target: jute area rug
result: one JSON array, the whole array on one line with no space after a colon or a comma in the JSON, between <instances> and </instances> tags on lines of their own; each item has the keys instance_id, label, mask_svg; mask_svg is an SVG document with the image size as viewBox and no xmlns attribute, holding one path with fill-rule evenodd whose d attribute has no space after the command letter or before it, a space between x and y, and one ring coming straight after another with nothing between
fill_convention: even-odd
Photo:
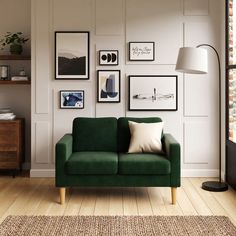
<instances>
[{"instance_id":1,"label":"jute area rug","mask_svg":"<svg viewBox=\"0 0 236 236\"><path fill-rule=\"evenodd\" d=\"M140 236L159 235L163 236L167 235L170 236L172 235L183 236L187 235L192 236L205 236L209 235L214 236L224 236L222 235L236 236L236 228L227 217L221 216L8 216L2 223L0 226L0 236L53 236L57 235L62 236L75 236L79 235L104 236L117 236L131 236L136 235Z\"/></svg>"}]
</instances>

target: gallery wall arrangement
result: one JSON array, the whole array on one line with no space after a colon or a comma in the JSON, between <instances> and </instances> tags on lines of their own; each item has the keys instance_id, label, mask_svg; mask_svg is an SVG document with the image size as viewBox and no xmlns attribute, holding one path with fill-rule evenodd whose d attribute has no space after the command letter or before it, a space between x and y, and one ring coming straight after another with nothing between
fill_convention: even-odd
<instances>
[{"instance_id":1,"label":"gallery wall arrangement","mask_svg":"<svg viewBox=\"0 0 236 236\"><path fill-rule=\"evenodd\" d=\"M221 24L219 15L223 9L221 3L207 0L112 0L76 0L69 3L65 0L35 0L31 2L32 60L32 143L31 176L54 176L55 157L54 148L55 144L62 135L71 131L72 120L76 117L148 117L153 116L161 117L165 122L165 132L170 132L175 136L182 146L181 150L183 175L192 176L218 176L217 150L214 148L218 142L217 121L214 116L217 112L217 85L214 79L217 75L217 66L214 62L214 55L209 55L211 60L209 67L210 73L202 76L197 79L192 75L184 75L175 71L175 66L179 48L183 46L193 47L203 42L213 45L220 51L220 38ZM71 69L76 63L76 70ZM199 142L196 146L196 137Z\"/></svg>"}]
</instances>

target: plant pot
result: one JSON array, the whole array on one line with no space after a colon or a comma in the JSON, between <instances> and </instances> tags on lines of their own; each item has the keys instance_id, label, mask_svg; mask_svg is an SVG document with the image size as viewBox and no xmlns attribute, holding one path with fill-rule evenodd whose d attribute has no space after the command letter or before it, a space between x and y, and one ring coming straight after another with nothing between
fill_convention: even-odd
<instances>
[{"instance_id":1,"label":"plant pot","mask_svg":"<svg viewBox=\"0 0 236 236\"><path fill-rule=\"evenodd\" d=\"M13 54L20 55L21 54L23 50L22 45L17 44L13 44L11 45L10 46L10 53Z\"/></svg>"}]
</instances>

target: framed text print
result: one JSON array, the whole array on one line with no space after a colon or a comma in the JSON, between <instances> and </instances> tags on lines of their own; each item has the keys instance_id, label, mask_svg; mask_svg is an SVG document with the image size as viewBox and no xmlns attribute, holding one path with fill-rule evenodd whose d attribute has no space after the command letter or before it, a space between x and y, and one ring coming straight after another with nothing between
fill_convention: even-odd
<instances>
[{"instance_id":1,"label":"framed text print","mask_svg":"<svg viewBox=\"0 0 236 236\"><path fill-rule=\"evenodd\" d=\"M60 91L60 108L65 109L83 109L84 107L84 91L82 90L64 90Z\"/></svg>"},{"instance_id":2,"label":"framed text print","mask_svg":"<svg viewBox=\"0 0 236 236\"><path fill-rule=\"evenodd\" d=\"M119 103L120 101L120 71L118 70L98 70L97 73L97 101L103 103Z\"/></svg>"},{"instance_id":3,"label":"framed text print","mask_svg":"<svg viewBox=\"0 0 236 236\"><path fill-rule=\"evenodd\" d=\"M71 80L75 79L76 80L89 79L89 32L85 31L56 31L55 34L55 78L62 80Z\"/></svg>"},{"instance_id":4,"label":"framed text print","mask_svg":"<svg viewBox=\"0 0 236 236\"><path fill-rule=\"evenodd\" d=\"M155 59L155 43L153 42L129 42L129 60L132 61L154 61Z\"/></svg>"},{"instance_id":5,"label":"framed text print","mask_svg":"<svg viewBox=\"0 0 236 236\"><path fill-rule=\"evenodd\" d=\"M178 102L177 101L178 97L177 80L177 76L173 75L129 75L129 110L132 111L176 111L178 106Z\"/></svg>"}]
</instances>

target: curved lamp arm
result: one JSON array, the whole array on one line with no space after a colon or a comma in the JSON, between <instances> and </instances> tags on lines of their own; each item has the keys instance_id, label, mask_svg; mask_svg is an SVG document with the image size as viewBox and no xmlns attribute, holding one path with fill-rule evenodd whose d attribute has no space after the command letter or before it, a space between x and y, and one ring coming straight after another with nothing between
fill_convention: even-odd
<instances>
[{"instance_id":1,"label":"curved lamp arm","mask_svg":"<svg viewBox=\"0 0 236 236\"><path fill-rule=\"evenodd\" d=\"M196 48L205 47L209 47L214 50L214 51L216 54L218 63L218 67L219 71L218 70L219 75L218 88L219 88L218 92L219 96L219 182L221 182L221 132L222 134L221 129L221 69L220 58L218 53L216 49L212 46L208 44L201 44L197 46L196 47Z\"/></svg>"}]
</instances>

